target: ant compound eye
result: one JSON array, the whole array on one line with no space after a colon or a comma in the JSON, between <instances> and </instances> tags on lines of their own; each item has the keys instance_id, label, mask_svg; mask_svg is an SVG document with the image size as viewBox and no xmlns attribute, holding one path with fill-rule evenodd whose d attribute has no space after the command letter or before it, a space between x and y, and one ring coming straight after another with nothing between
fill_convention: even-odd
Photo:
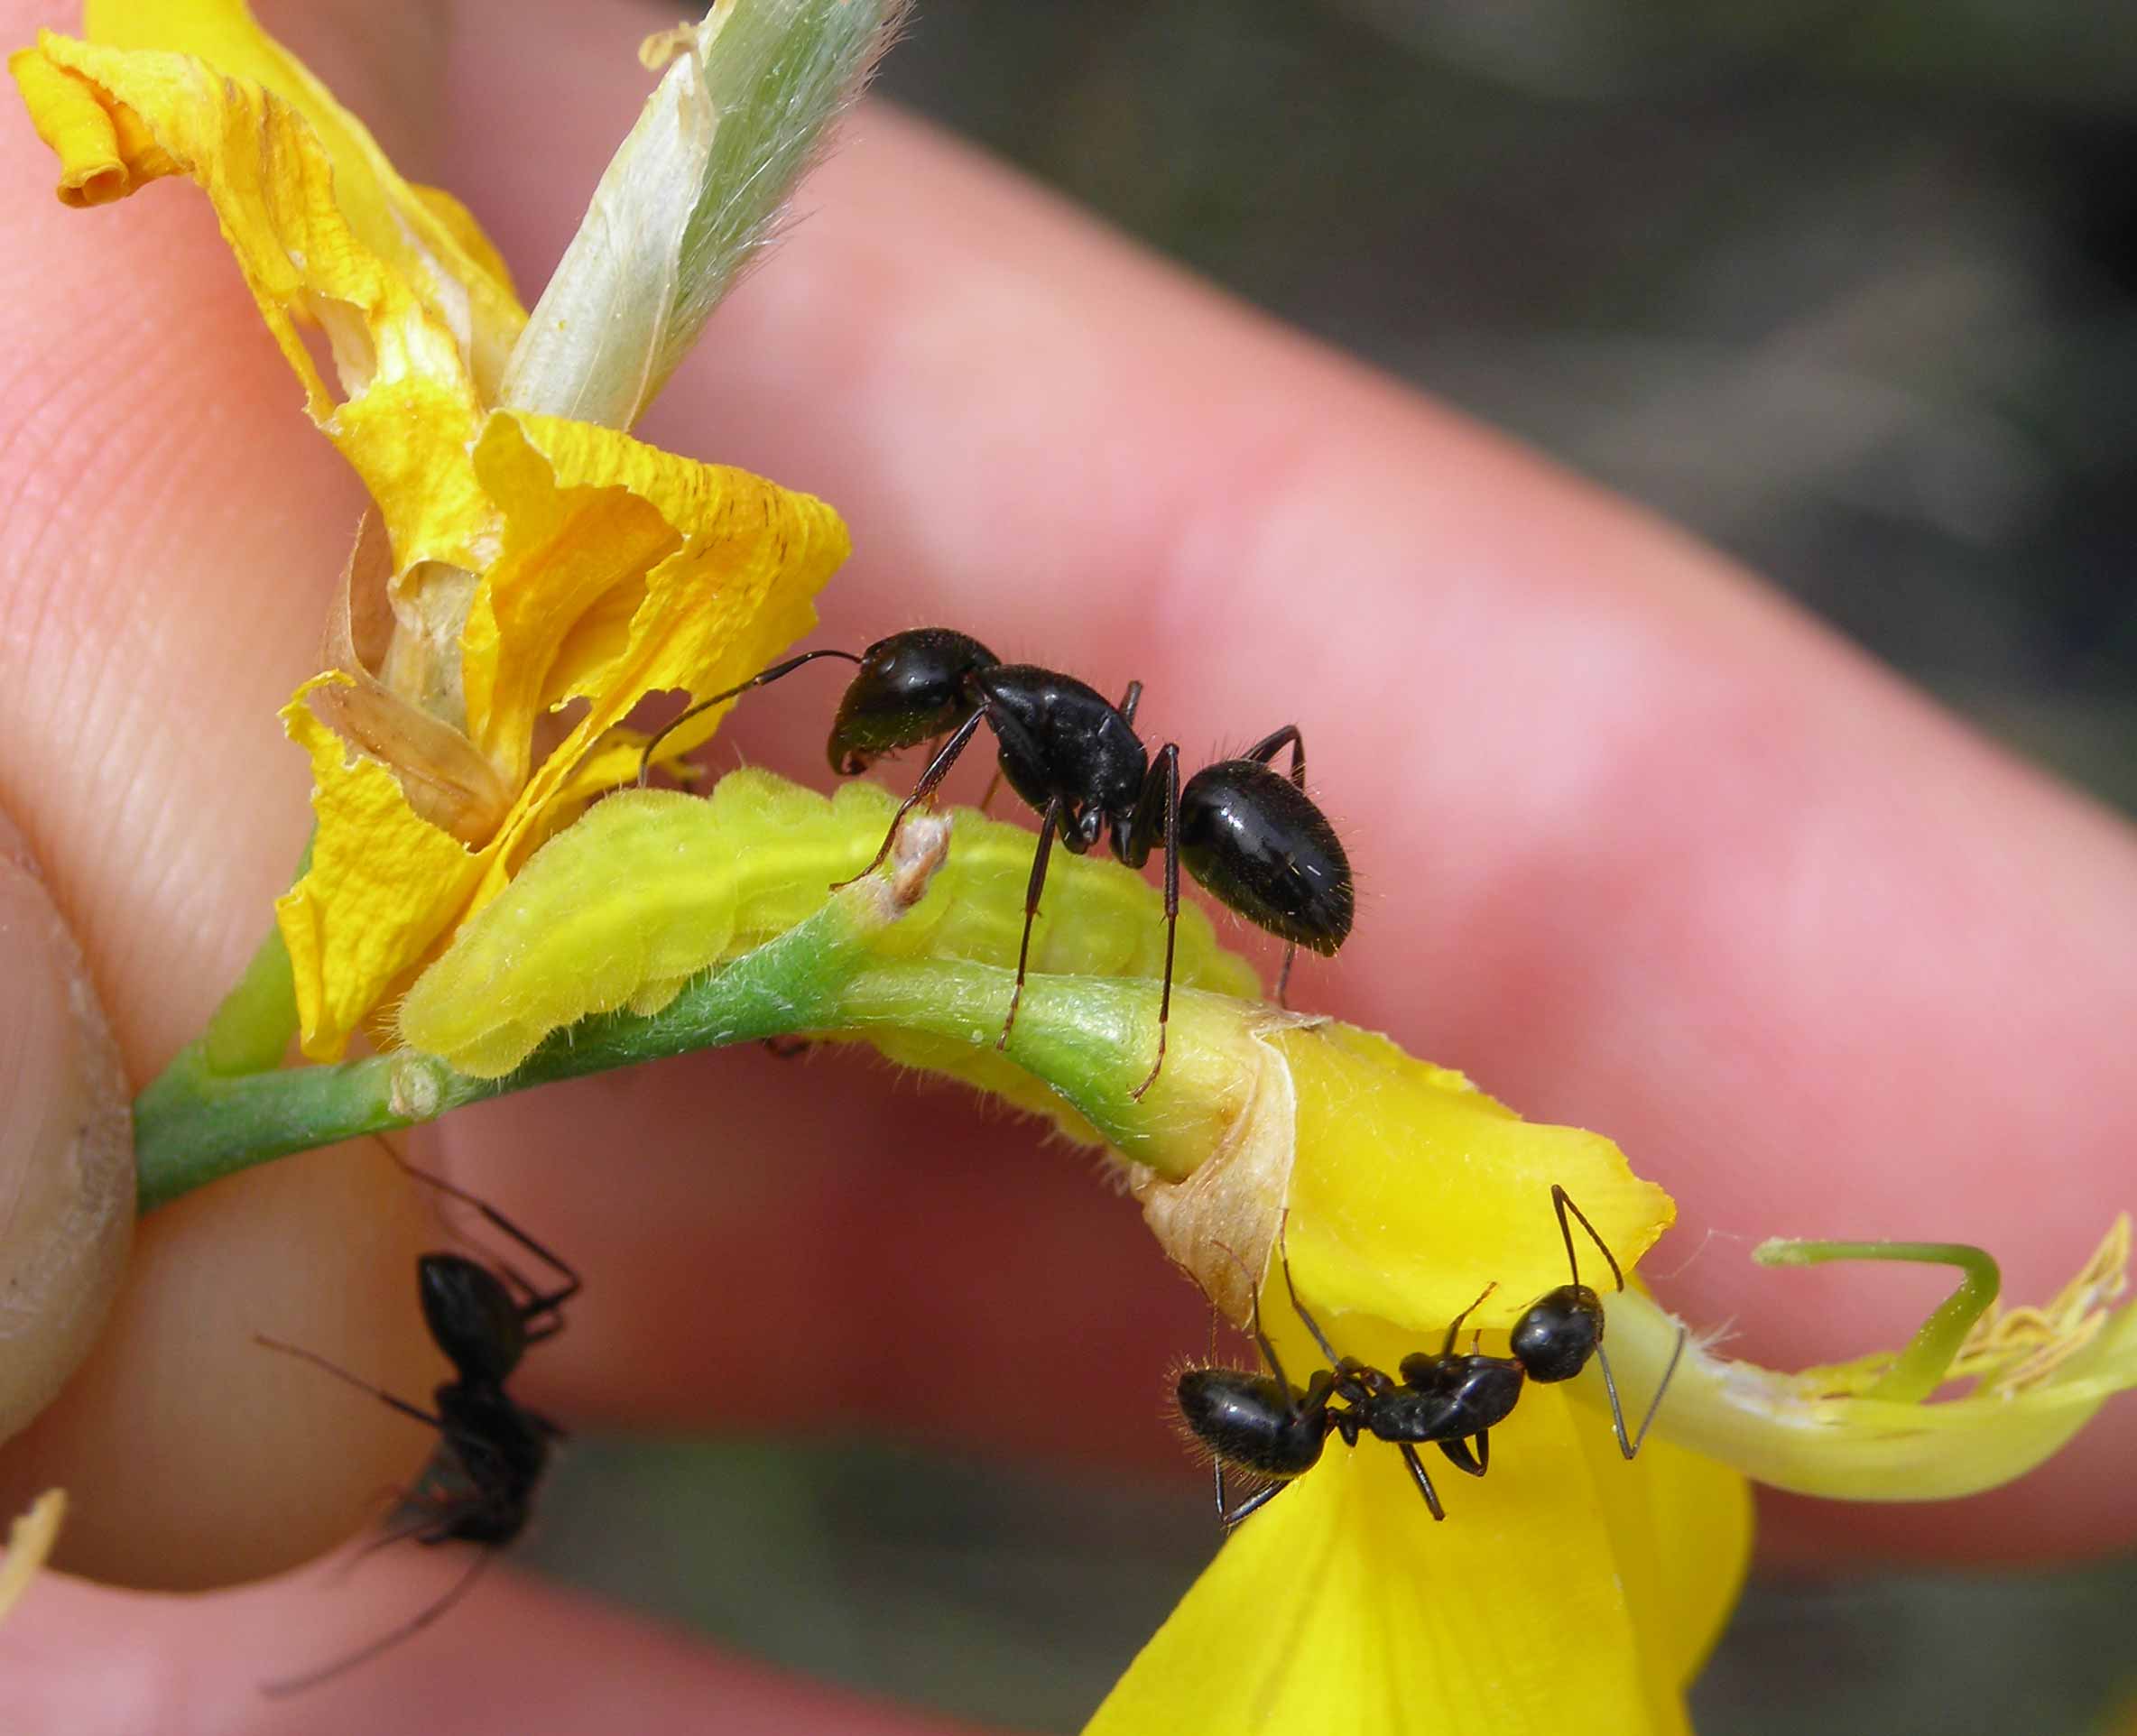
<instances>
[{"instance_id":1,"label":"ant compound eye","mask_svg":"<svg viewBox=\"0 0 2137 1736\"><path fill-rule=\"evenodd\" d=\"M1525 1312L1513 1332L1512 1353L1532 1380L1543 1384L1562 1381L1577 1375L1592 1357L1603 1338L1604 1313L1600 1299L1587 1286L1566 1286L1547 1294Z\"/></svg>"}]
</instances>

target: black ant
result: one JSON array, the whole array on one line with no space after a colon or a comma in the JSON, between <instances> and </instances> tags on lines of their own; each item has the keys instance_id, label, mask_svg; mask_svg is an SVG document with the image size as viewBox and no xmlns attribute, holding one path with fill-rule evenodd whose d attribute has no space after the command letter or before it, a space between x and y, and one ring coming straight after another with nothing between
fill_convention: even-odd
<instances>
[{"instance_id":1,"label":"black ant","mask_svg":"<svg viewBox=\"0 0 2137 1736\"><path fill-rule=\"evenodd\" d=\"M1331 825L1306 795L1303 739L1295 725L1277 729L1238 757L1216 762L1180 783L1177 743L1150 755L1133 726L1143 684L1132 681L1118 706L1075 678L1030 664L1004 664L976 639L944 628L923 628L893 634L856 653L820 649L792 658L686 710L647 743L640 773L643 783L660 741L699 713L826 656L859 666L837 708L827 748L835 772L856 776L881 756L945 735L863 876L884 862L906 814L930 799L985 721L997 736L1000 774L1042 818L1027 896L1016 981L998 1048L1005 1047L1024 987L1030 940L1054 838L1080 856L1107 836L1115 856L1136 869L1162 844L1167 941L1157 1061L1133 1094L1139 1098L1157 1078L1164 1058L1179 905L1179 863L1225 905L1288 943L1276 994L1281 1002L1298 946L1332 956L1352 928L1355 891L1347 857ZM1286 745L1292 754L1288 780L1270 763Z\"/></svg>"},{"instance_id":2,"label":"black ant","mask_svg":"<svg viewBox=\"0 0 2137 1736\"><path fill-rule=\"evenodd\" d=\"M411 1537L426 1546L462 1540L482 1547L459 1580L413 1620L328 1667L263 1685L263 1693L277 1696L305 1690L383 1652L434 1622L467 1593L495 1551L516 1538L526 1525L554 1443L565 1437L562 1427L513 1399L504 1389L527 1348L562 1331L561 1307L582 1288L577 1271L484 1201L392 1154L404 1172L468 1205L566 1279L560 1287L543 1291L500 1260L495 1270L455 1252L433 1251L418 1257L418 1288L429 1332L458 1375L433 1390L434 1414L366 1382L310 1351L260 1334L257 1343L311 1362L439 1433L439 1452L402 1505L415 1519L368 1544L365 1551Z\"/></svg>"},{"instance_id":3,"label":"black ant","mask_svg":"<svg viewBox=\"0 0 2137 1736\"><path fill-rule=\"evenodd\" d=\"M1364 1433L1396 1445L1434 1520L1447 1517L1416 1447L1433 1443L1458 1470L1481 1477L1489 1466L1489 1430L1511 1415L1528 1380L1559 1382L1577 1375L1593 1356L1599 1358L1618 1445L1628 1461L1639 1453L1683 1353L1684 1329L1637 1434L1629 1437L1603 1340L1605 1316L1599 1294L1580 1282L1567 1214L1577 1218L1607 1261L1622 1292L1624 1275L1606 1245L1562 1187L1553 1185L1552 1197L1574 1280L1548 1293L1525 1310L1513 1327L1509 1357L1455 1353L1462 1323L1492 1292L1493 1285L1450 1323L1440 1353L1411 1353L1400 1363L1399 1378L1337 1353L1297 1295L1286 1257L1279 1256L1292 1305L1330 1366L1315 1371L1303 1392L1289 1385L1274 1347L1260 1325L1258 1295L1252 1333L1271 1372L1263 1375L1223 1367L1189 1370L1177 1381L1176 1399L1185 1425L1214 1457L1217 1513L1227 1528L1244 1519L1317 1464L1331 1431L1353 1447ZM1226 1507L1225 1471L1227 1464L1271 1481L1235 1508Z\"/></svg>"}]
</instances>

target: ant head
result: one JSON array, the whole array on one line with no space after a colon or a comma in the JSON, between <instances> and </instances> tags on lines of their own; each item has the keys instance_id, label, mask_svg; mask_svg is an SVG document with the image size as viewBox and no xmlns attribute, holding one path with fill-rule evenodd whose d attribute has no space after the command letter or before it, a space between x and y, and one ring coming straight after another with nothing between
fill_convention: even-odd
<instances>
[{"instance_id":1,"label":"ant head","mask_svg":"<svg viewBox=\"0 0 2137 1736\"><path fill-rule=\"evenodd\" d=\"M946 629L924 628L893 635L868 646L841 701L828 738L828 752L832 769L842 776L856 775L882 756L952 732L970 716L979 702L969 685L969 677L999 662L992 651L969 636Z\"/></svg>"},{"instance_id":2,"label":"ant head","mask_svg":"<svg viewBox=\"0 0 2137 1736\"><path fill-rule=\"evenodd\" d=\"M521 1310L501 1279L488 1268L462 1255L432 1251L419 1258L419 1285L425 1320L434 1340L465 1380L500 1382L517 1366L525 1348L525 1328Z\"/></svg>"},{"instance_id":3,"label":"ant head","mask_svg":"<svg viewBox=\"0 0 2137 1736\"><path fill-rule=\"evenodd\" d=\"M1578 1374L1602 1344L1605 1322L1603 1304L1596 1292L1584 1284L1572 1284L1552 1290L1531 1305L1516 1323L1512 1338L1512 1353L1531 1380L1543 1383L1564 1381Z\"/></svg>"}]
</instances>

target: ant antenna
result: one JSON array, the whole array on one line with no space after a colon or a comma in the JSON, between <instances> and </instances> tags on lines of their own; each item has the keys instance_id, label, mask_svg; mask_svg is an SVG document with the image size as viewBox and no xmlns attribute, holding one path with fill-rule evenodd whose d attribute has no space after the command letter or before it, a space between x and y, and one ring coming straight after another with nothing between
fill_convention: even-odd
<instances>
[{"instance_id":1,"label":"ant antenna","mask_svg":"<svg viewBox=\"0 0 2137 1736\"><path fill-rule=\"evenodd\" d=\"M1273 1376L1288 1393L1291 1388L1273 1344L1263 1328L1260 1309L1260 1284L1236 1251L1228 1243L1219 1241L1214 1244L1221 1249L1248 1281L1251 1302L1249 1332L1268 1364ZM1213 1309L1211 1323L1211 1360L1215 1361L1216 1314Z\"/></svg>"},{"instance_id":2,"label":"ant antenna","mask_svg":"<svg viewBox=\"0 0 2137 1736\"><path fill-rule=\"evenodd\" d=\"M1679 1324L1674 1348L1663 1376L1656 1389L1636 1434L1628 1441L1624 1417L1606 1350L1599 1340L1596 1349L1613 1416L1614 1431L1624 1457L1628 1461L1635 1458L1644 1442L1676 1372L1686 1345L1688 1328Z\"/></svg>"},{"instance_id":3,"label":"ant antenna","mask_svg":"<svg viewBox=\"0 0 2137 1736\"><path fill-rule=\"evenodd\" d=\"M255 1332L254 1342L261 1346L296 1357L323 1370L354 1388L370 1394L394 1409L429 1427L442 1431L445 1427L442 1419L368 1382L314 1351Z\"/></svg>"},{"instance_id":4,"label":"ant antenna","mask_svg":"<svg viewBox=\"0 0 2137 1736\"><path fill-rule=\"evenodd\" d=\"M1640 1452L1681 1360L1687 1340L1687 1327L1679 1325L1672 1354L1636 1433L1628 1438L1624 1415L1607 1352L1599 1338L1595 1345L1612 1413L1614 1432L1624 1457L1630 1462ZM1576 1287L1580 1283L1567 1213L1578 1220L1611 1267L1618 1291L1624 1290L1624 1278L1616 1260L1590 1221L1560 1185L1553 1184L1552 1194Z\"/></svg>"},{"instance_id":5,"label":"ant antenna","mask_svg":"<svg viewBox=\"0 0 2137 1736\"><path fill-rule=\"evenodd\" d=\"M1281 1266L1289 1295L1295 1312L1307 1327L1331 1369L1338 1369L1343 1360L1337 1353L1312 1315L1305 1307L1296 1289L1288 1257L1288 1224L1289 1210L1288 1205L1280 1218L1278 1242Z\"/></svg>"},{"instance_id":6,"label":"ant antenna","mask_svg":"<svg viewBox=\"0 0 2137 1736\"><path fill-rule=\"evenodd\" d=\"M583 1280L576 1270L485 1200L438 1175L410 1163L382 1134L373 1136L402 1173L474 1209L495 1228L522 1245L568 1280L561 1289L545 1293L493 1251L482 1251L524 1294L528 1307L529 1343L541 1342L560 1328L557 1312L583 1288Z\"/></svg>"},{"instance_id":7,"label":"ant antenna","mask_svg":"<svg viewBox=\"0 0 2137 1736\"><path fill-rule=\"evenodd\" d=\"M262 1684L259 1691L267 1697L281 1698L307 1690L377 1656L430 1626L466 1596L490 1561L494 1550L479 1549L467 1570L452 1586L413 1619L332 1663L305 1674Z\"/></svg>"},{"instance_id":8,"label":"ant antenna","mask_svg":"<svg viewBox=\"0 0 2137 1736\"><path fill-rule=\"evenodd\" d=\"M1578 1269L1568 1220L1568 1212L1580 1222L1609 1265L1619 1292L1624 1289L1624 1276L1616 1260L1592 1224L1573 1201L1561 1185L1553 1184L1552 1197L1564 1240L1574 1284L1579 1285Z\"/></svg>"},{"instance_id":9,"label":"ant antenna","mask_svg":"<svg viewBox=\"0 0 2137 1736\"><path fill-rule=\"evenodd\" d=\"M864 660L860 655L830 648L809 651L768 669L741 684L695 704L669 722L649 740L643 751L637 781L640 787L645 787L659 743L684 725L708 709L753 688L776 681L807 663L826 657L839 658L857 665Z\"/></svg>"},{"instance_id":10,"label":"ant antenna","mask_svg":"<svg viewBox=\"0 0 2137 1736\"><path fill-rule=\"evenodd\" d=\"M1441 1353L1443 1357L1452 1354L1462 1323L1494 1293L1498 1287L1495 1279L1487 1283L1484 1291L1452 1320L1449 1325ZM1477 1341L1480 1345L1480 1331Z\"/></svg>"}]
</instances>

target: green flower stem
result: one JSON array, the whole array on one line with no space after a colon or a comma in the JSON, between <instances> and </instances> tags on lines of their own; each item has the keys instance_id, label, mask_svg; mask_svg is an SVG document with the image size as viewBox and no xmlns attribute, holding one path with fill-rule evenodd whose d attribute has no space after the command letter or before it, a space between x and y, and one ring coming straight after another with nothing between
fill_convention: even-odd
<instances>
[{"instance_id":1,"label":"green flower stem","mask_svg":"<svg viewBox=\"0 0 2137 1736\"><path fill-rule=\"evenodd\" d=\"M1165 1072L1142 1102L1133 1095L1154 1057L1156 985L1144 978L1032 977L1005 1051L994 1048L1014 977L1008 968L955 959L894 959L874 946L900 910L865 882L776 937L691 983L658 1014L599 1014L554 1034L508 1076L476 1079L416 1051L228 1077L209 1065L206 1041L191 1046L134 1105L140 1208L146 1212L230 1173L300 1150L417 1123L484 1098L708 1048L791 1035L874 1042L896 1059L952 1074L1178 1177L1211 1148L1211 1130L1244 1099L1242 1044L1253 1007L1220 995L1177 990Z\"/></svg>"},{"instance_id":2,"label":"green flower stem","mask_svg":"<svg viewBox=\"0 0 2137 1736\"><path fill-rule=\"evenodd\" d=\"M298 1011L289 955L279 928L271 927L240 978L216 1010L200 1040L187 1051L209 1076L240 1076L277 1067L298 1030Z\"/></svg>"},{"instance_id":3,"label":"green flower stem","mask_svg":"<svg viewBox=\"0 0 2137 1736\"><path fill-rule=\"evenodd\" d=\"M1884 1242L1828 1242L1772 1239L1754 1250L1753 1260L1766 1266L1811 1266L1836 1260L1891 1260L1953 1265L1963 1272L1959 1285L1923 1325L1887 1372L1861 1396L1910 1404L1928 1399L1944 1381L1957 1354L1976 1321L1996 1301L2002 1279L1995 1260L1983 1250L1969 1245Z\"/></svg>"},{"instance_id":4,"label":"green flower stem","mask_svg":"<svg viewBox=\"0 0 2137 1736\"><path fill-rule=\"evenodd\" d=\"M819 1024L840 983L864 962L865 933L853 900L834 899L798 927L689 985L658 1015L600 1015L557 1034L510 1076L486 1081L459 1073L433 1057L409 1052L227 1077L208 1065L207 1040L193 1044L134 1103L138 1205L144 1213L227 1175L299 1150L417 1123L482 1098L700 1048L793 1032Z\"/></svg>"}]
</instances>

